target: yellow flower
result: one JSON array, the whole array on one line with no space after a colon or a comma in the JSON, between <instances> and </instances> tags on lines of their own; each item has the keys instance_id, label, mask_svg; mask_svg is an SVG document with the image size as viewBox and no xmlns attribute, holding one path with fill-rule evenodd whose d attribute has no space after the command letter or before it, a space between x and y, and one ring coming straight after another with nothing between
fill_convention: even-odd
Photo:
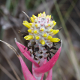
<instances>
[{"instance_id":1,"label":"yellow flower","mask_svg":"<svg viewBox=\"0 0 80 80\"><path fill-rule=\"evenodd\" d=\"M48 43L57 42L61 41L59 40L61 39L55 38L52 37L60 31L58 29L54 30L53 28L56 24L56 22L51 20L51 15L46 15L44 11L43 13L38 14L38 17L34 15L33 14L31 18L30 18L32 23L26 22L28 21L23 21L23 25L27 27L28 28L30 29L28 29L29 35L27 35L23 38L27 40L33 40L31 39L36 40L40 43L38 44L40 44L44 45Z\"/></svg>"}]
</instances>

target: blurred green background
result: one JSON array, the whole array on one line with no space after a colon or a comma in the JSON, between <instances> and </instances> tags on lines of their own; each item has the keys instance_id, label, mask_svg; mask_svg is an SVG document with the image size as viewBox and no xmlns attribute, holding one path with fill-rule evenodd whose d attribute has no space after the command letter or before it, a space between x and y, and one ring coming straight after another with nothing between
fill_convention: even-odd
<instances>
[{"instance_id":1,"label":"blurred green background","mask_svg":"<svg viewBox=\"0 0 80 80\"><path fill-rule=\"evenodd\" d=\"M32 15L33 14L37 16L38 13L43 12L45 11L47 15L49 15L51 14L53 18L57 23L58 24L54 27L57 28L63 27L62 28L62 29L58 34L57 36L62 40L62 49L61 54L57 62L53 68L53 79L51 80L80 80L80 0L0 0L0 39L1 39L7 42L16 48L18 52L20 52L19 51L15 43L14 38L17 38L18 41L26 45L26 43L23 38L21 34L18 32L20 31L24 32L27 31L27 27L26 29L22 24L23 20L28 20L28 18L21 12L24 11L31 17ZM22 73L20 64L18 59L14 53L14 52L9 49L8 47L1 43L0 44L0 80L24 80L23 75ZM24 59L27 65L31 72L31 63L23 56Z\"/></svg>"}]
</instances>

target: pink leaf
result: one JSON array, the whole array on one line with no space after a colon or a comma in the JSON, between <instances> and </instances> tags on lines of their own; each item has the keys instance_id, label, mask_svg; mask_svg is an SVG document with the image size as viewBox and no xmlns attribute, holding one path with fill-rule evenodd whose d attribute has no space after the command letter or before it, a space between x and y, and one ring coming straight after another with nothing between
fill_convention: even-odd
<instances>
[{"instance_id":1,"label":"pink leaf","mask_svg":"<svg viewBox=\"0 0 80 80\"><path fill-rule=\"evenodd\" d=\"M44 73L50 70L55 64L58 59L59 56L61 51L61 46L59 49L53 57L45 64L40 67L35 69L35 72L40 73Z\"/></svg>"},{"instance_id":2,"label":"pink leaf","mask_svg":"<svg viewBox=\"0 0 80 80\"><path fill-rule=\"evenodd\" d=\"M45 73L38 73L34 72L34 69L39 68L33 64L32 65L32 69L33 75L36 79L37 80L43 80L44 74ZM48 61L44 60L43 63L43 65Z\"/></svg>"},{"instance_id":3,"label":"pink leaf","mask_svg":"<svg viewBox=\"0 0 80 80\"><path fill-rule=\"evenodd\" d=\"M52 68L48 73L46 80L52 80Z\"/></svg>"},{"instance_id":4,"label":"pink leaf","mask_svg":"<svg viewBox=\"0 0 80 80\"><path fill-rule=\"evenodd\" d=\"M37 63L31 58L30 53L31 52L27 51L27 47L26 47L18 42L16 40L16 43L18 47L24 56L33 63L37 66L39 67L39 64Z\"/></svg>"},{"instance_id":5,"label":"pink leaf","mask_svg":"<svg viewBox=\"0 0 80 80\"><path fill-rule=\"evenodd\" d=\"M36 80L29 70L28 69L21 56L18 56L18 57L20 61L23 73L25 80Z\"/></svg>"}]
</instances>

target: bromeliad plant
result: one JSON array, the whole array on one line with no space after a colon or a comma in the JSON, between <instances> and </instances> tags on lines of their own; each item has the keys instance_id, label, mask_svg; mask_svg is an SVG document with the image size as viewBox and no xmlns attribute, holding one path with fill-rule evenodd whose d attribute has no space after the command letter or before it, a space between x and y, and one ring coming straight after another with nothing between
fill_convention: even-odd
<instances>
[{"instance_id":1,"label":"bromeliad plant","mask_svg":"<svg viewBox=\"0 0 80 80\"><path fill-rule=\"evenodd\" d=\"M34 15L33 14L30 20L31 21L30 23L26 21L23 21L23 25L27 27L28 29L28 31L29 35L27 35L23 38L26 40L29 40L28 47L26 47L20 43L15 39L15 41L18 47L22 53L26 58L32 62L32 70L33 76L31 73L28 69L25 63L22 58L18 53L14 47L7 43L1 40L0 41L4 43L13 50L14 50L14 51L17 55L18 59L19 58L22 68L23 73L25 80L43 80L44 74L46 72L48 72L48 74L46 78L46 80L52 80L52 68L58 59L59 56L61 51L61 47L58 49L57 49L54 44L60 42L60 39L56 38L53 38L53 36L59 32L59 29L54 30L53 28L56 24L56 22L51 20L51 15L47 15L47 17L44 11L43 13L38 14L38 17ZM54 50L56 49L57 51L55 54ZM54 54L54 56L51 55Z\"/></svg>"}]
</instances>

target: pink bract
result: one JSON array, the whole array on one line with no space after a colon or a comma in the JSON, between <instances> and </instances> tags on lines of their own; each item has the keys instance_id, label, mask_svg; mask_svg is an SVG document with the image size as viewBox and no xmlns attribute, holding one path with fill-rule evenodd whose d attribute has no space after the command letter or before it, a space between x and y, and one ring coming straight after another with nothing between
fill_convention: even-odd
<instances>
[{"instance_id":1,"label":"pink bract","mask_svg":"<svg viewBox=\"0 0 80 80\"><path fill-rule=\"evenodd\" d=\"M52 68L48 73L46 80L52 80Z\"/></svg>"},{"instance_id":2,"label":"pink bract","mask_svg":"<svg viewBox=\"0 0 80 80\"><path fill-rule=\"evenodd\" d=\"M47 63L36 69L35 68L35 72L40 73L44 73L50 70L55 64L58 59L59 56L61 51L61 46L58 51L56 53Z\"/></svg>"},{"instance_id":3,"label":"pink bract","mask_svg":"<svg viewBox=\"0 0 80 80\"><path fill-rule=\"evenodd\" d=\"M37 63L31 58L30 53L31 52L27 51L27 47L26 47L18 42L16 40L16 43L18 47L22 53L26 58L32 62L32 69L33 75L31 74L26 65L20 55L19 57L18 57L20 61L22 68L23 73L25 80L43 80L44 73L47 72L48 72L48 74L46 80L52 80L52 68L55 64L59 57L61 51L61 47L60 47L54 56L47 62L46 59L42 59L44 60L40 62L44 62L39 66L39 64Z\"/></svg>"},{"instance_id":4,"label":"pink bract","mask_svg":"<svg viewBox=\"0 0 80 80\"><path fill-rule=\"evenodd\" d=\"M25 57L37 66L39 67L39 64L37 63L31 58L30 53L31 52L27 51L27 48L23 45L20 43L16 41L16 43L19 49Z\"/></svg>"},{"instance_id":5,"label":"pink bract","mask_svg":"<svg viewBox=\"0 0 80 80\"><path fill-rule=\"evenodd\" d=\"M25 80L36 80L29 70L28 69L21 56L17 57L19 58L22 68L23 73Z\"/></svg>"},{"instance_id":6,"label":"pink bract","mask_svg":"<svg viewBox=\"0 0 80 80\"><path fill-rule=\"evenodd\" d=\"M35 63L32 64L32 69L33 75L36 79L37 80L43 80L44 74L45 73L36 73L34 70L37 68L39 68L33 64ZM48 61L46 59L44 60L42 65L43 65Z\"/></svg>"}]
</instances>

